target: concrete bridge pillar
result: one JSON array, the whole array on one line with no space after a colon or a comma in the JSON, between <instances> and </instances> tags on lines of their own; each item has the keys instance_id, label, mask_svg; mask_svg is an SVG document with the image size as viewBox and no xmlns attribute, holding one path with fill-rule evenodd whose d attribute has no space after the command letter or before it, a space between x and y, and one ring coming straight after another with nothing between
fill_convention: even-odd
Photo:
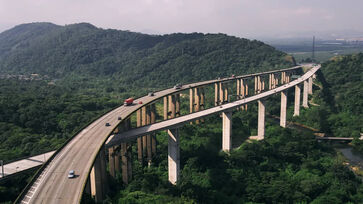
<instances>
[{"instance_id":1,"label":"concrete bridge pillar","mask_svg":"<svg viewBox=\"0 0 363 204\"><path fill-rule=\"evenodd\" d=\"M294 111L294 116L299 116L300 112L300 96L301 92L300 85L298 84L296 85L295 86L295 96Z\"/></svg>"},{"instance_id":2,"label":"concrete bridge pillar","mask_svg":"<svg viewBox=\"0 0 363 204\"><path fill-rule=\"evenodd\" d=\"M175 109L176 113L175 111L176 116L178 116L179 118L180 114L180 95L181 94L177 93L175 95Z\"/></svg>"},{"instance_id":3,"label":"concrete bridge pillar","mask_svg":"<svg viewBox=\"0 0 363 204\"><path fill-rule=\"evenodd\" d=\"M91 195L95 200L96 202L100 202L105 199L105 196L107 192L107 188L108 184L106 170L105 151L104 147L102 147L96 158L92 169L90 175Z\"/></svg>"},{"instance_id":4,"label":"concrete bridge pillar","mask_svg":"<svg viewBox=\"0 0 363 204\"><path fill-rule=\"evenodd\" d=\"M168 102L169 100L169 113L168 111L169 117L167 118L172 119L170 118L175 118L176 114L176 99L175 95L169 95Z\"/></svg>"},{"instance_id":5,"label":"concrete bridge pillar","mask_svg":"<svg viewBox=\"0 0 363 204\"><path fill-rule=\"evenodd\" d=\"M312 88L313 84L313 79L311 76L308 80L308 94L313 94Z\"/></svg>"},{"instance_id":6,"label":"concrete bridge pillar","mask_svg":"<svg viewBox=\"0 0 363 204\"><path fill-rule=\"evenodd\" d=\"M168 168L169 182L174 185L175 185L178 180L180 172L180 156L179 137L179 133L178 129L171 129L167 131L169 136L168 139Z\"/></svg>"},{"instance_id":7,"label":"concrete bridge pillar","mask_svg":"<svg viewBox=\"0 0 363 204\"><path fill-rule=\"evenodd\" d=\"M227 102L228 104L228 85L226 82L223 86L224 96L224 100L222 100L226 103Z\"/></svg>"},{"instance_id":8,"label":"concrete bridge pillar","mask_svg":"<svg viewBox=\"0 0 363 204\"><path fill-rule=\"evenodd\" d=\"M128 184L129 181L132 177L132 162L131 145L127 143L121 143L121 161L122 179L125 184ZM130 118L129 118L125 120L124 123L123 131L129 130L131 127L131 122Z\"/></svg>"},{"instance_id":9,"label":"concrete bridge pillar","mask_svg":"<svg viewBox=\"0 0 363 204\"><path fill-rule=\"evenodd\" d=\"M163 107L164 105L163 112L164 120L167 120L168 118L168 98L166 95L163 99Z\"/></svg>"},{"instance_id":10,"label":"concrete bridge pillar","mask_svg":"<svg viewBox=\"0 0 363 204\"><path fill-rule=\"evenodd\" d=\"M304 83L303 92L303 107L308 108L308 83L306 80L302 83Z\"/></svg>"},{"instance_id":11,"label":"concrete bridge pillar","mask_svg":"<svg viewBox=\"0 0 363 204\"><path fill-rule=\"evenodd\" d=\"M220 84L218 81L216 84L215 82L215 106L218 106L219 104L219 94L220 86L219 88Z\"/></svg>"},{"instance_id":12,"label":"concrete bridge pillar","mask_svg":"<svg viewBox=\"0 0 363 204\"><path fill-rule=\"evenodd\" d=\"M257 138L258 140L262 140L264 139L265 131L265 102L262 100L258 100L258 133Z\"/></svg>"},{"instance_id":13,"label":"concrete bridge pillar","mask_svg":"<svg viewBox=\"0 0 363 204\"><path fill-rule=\"evenodd\" d=\"M249 89L247 81L245 84L245 96L246 98L249 94ZM249 109L248 108L248 104L245 104L245 110Z\"/></svg>"},{"instance_id":14,"label":"concrete bridge pillar","mask_svg":"<svg viewBox=\"0 0 363 204\"><path fill-rule=\"evenodd\" d=\"M200 110L204 110L205 108L205 94L204 87L200 87ZM204 122L204 118L201 118L200 121L203 122Z\"/></svg>"},{"instance_id":15,"label":"concrete bridge pillar","mask_svg":"<svg viewBox=\"0 0 363 204\"><path fill-rule=\"evenodd\" d=\"M241 91L241 83L240 85L241 80L239 79L236 80L237 87L236 85L236 90L237 94L236 92L237 98L237 100L240 99Z\"/></svg>"},{"instance_id":16,"label":"concrete bridge pillar","mask_svg":"<svg viewBox=\"0 0 363 204\"><path fill-rule=\"evenodd\" d=\"M151 146L152 154L155 155L156 153L156 146L157 142L156 139L156 135L153 133L151 136ZM151 107L151 124L155 123L156 121L156 107L155 103L154 103L150 105Z\"/></svg>"},{"instance_id":17,"label":"concrete bridge pillar","mask_svg":"<svg viewBox=\"0 0 363 204\"><path fill-rule=\"evenodd\" d=\"M200 97L201 99L200 95L201 95L200 93L200 89L199 88L195 88L194 91L194 100L195 98L194 104L194 108L195 112L201 111L200 110ZM196 124L200 124L198 123L201 121L197 120L195 122Z\"/></svg>"},{"instance_id":18,"label":"concrete bridge pillar","mask_svg":"<svg viewBox=\"0 0 363 204\"><path fill-rule=\"evenodd\" d=\"M222 105L224 102L224 85L221 81L219 84L219 105Z\"/></svg>"},{"instance_id":19,"label":"concrete bridge pillar","mask_svg":"<svg viewBox=\"0 0 363 204\"><path fill-rule=\"evenodd\" d=\"M142 137L138 137L137 140L138 159L141 164L143 164L143 150ZM140 108L138 111L137 109L136 115L136 119L137 127L141 127L142 125L142 112Z\"/></svg>"},{"instance_id":20,"label":"concrete bridge pillar","mask_svg":"<svg viewBox=\"0 0 363 204\"><path fill-rule=\"evenodd\" d=\"M150 165L152 158L152 154L151 139L151 135L147 135L142 138L144 138L143 143L145 140L145 145L144 145L146 149L147 156L147 160ZM152 124L151 123L151 108L148 104L148 106L146 106L146 125Z\"/></svg>"},{"instance_id":21,"label":"concrete bridge pillar","mask_svg":"<svg viewBox=\"0 0 363 204\"><path fill-rule=\"evenodd\" d=\"M222 140L222 150L226 152L228 152L231 150L232 146L232 139L231 134L232 136L232 112L230 111L228 112L223 112L222 115L222 122L223 126L222 133L223 131Z\"/></svg>"},{"instance_id":22,"label":"concrete bridge pillar","mask_svg":"<svg viewBox=\"0 0 363 204\"><path fill-rule=\"evenodd\" d=\"M194 98L193 100L194 95L193 88L190 88L189 91L189 99L190 107L189 105L190 113L193 113L194 109ZM218 85L217 83L214 85ZM217 103L216 100L215 103Z\"/></svg>"},{"instance_id":23,"label":"concrete bridge pillar","mask_svg":"<svg viewBox=\"0 0 363 204\"><path fill-rule=\"evenodd\" d=\"M286 116L287 100L287 91L282 91L281 94L281 100L280 117L280 126L285 128L286 126Z\"/></svg>"},{"instance_id":24,"label":"concrete bridge pillar","mask_svg":"<svg viewBox=\"0 0 363 204\"><path fill-rule=\"evenodd\" d=\"M142 126L144 126L148 124L147 119L148 121L147 117L149 110L148 106L145 106L141 108L141 112L142 116L141 118ZM147 136L142 136L142 151L143 157L146 157L147 155Z\"/></svg>"}]
</instances>

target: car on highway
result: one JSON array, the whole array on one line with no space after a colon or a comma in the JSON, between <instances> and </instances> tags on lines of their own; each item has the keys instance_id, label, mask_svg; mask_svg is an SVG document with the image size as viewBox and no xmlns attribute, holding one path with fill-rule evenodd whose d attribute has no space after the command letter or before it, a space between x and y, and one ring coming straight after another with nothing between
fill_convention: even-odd
<instances>
[{"instance_id":1,"label":"car on highway","mask_svg":"<svg viewBox=\"0 0 363 204\"><path fill-rule=\"evenodd\" d=\"M182 85L181 84L177 84L174 86L174 89L178 90L176 89L181 89L182 87Z\"/></svg>"},{"instance_id":2,"label":"car on highway","mask_svg":"<svg viewBox=\"0 0 363 204\"><path fill-rule=\"evenodd\" d=\"M75 176L75 171L74 170L70 170L68 174L68 178L71 179L69 178L74 178Z\"/></svg>"},{"instance_id":3,"label":"car on highway","mask_svg":"<svg viewBox=\"0 0 363 204\"><path fill-rule=\"evenodd\" d=\"M106 127L110 126L110 123L107 122L105 125Z\"/></svg>"},{"instance_id":4,"label":"car on highway","mask_svg":"<svg viewBox=\"0 0 363 204\"><path fill-rule=\"evenodd\" d=\"M153 92L149 92L148 95L150 97L154 96L154 93Z\"/></svg>"}]
</instances>

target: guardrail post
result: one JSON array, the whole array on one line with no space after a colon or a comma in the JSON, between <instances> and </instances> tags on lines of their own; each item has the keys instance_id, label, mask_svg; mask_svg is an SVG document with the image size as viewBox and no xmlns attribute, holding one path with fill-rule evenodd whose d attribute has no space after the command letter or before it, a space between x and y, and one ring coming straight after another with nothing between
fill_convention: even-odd
<instances>
[{"instance_id":1,"label":"guardrail post","mask_svg":"<svg viewBox=\"0 0 363 204\"><path fill-rule=\"evenodd\" d=\"M231 150L232 146L232 136L231 138L232 132L232 112L230 111L226 112L223 112L222 115L222 133L223 131L222 138L222 150L226 152L228 152Z\"/></svg>"},{"instance_id":2,"label":"guardrail post","mask_svg":"<svg viewBox=\"0 0 363 204\"><path fill-rule=\"evenodd\" d=\"M300 110L300 96L301 92L300 85L298 84L296 85L295 86L295 96L294 111L294 116L299 116Z\"/></svg>"},{"instance_id":3,"label":"guardrail post","mask_svg":"<svg viewBox=\"0 0 363 204\"><path fill-rule=\"evenodd\" d=\"M169 182L174 185L175 185L178 180L180 171L180 157L179 138L179 133L178 129L171 129L167 131L169 136L168 139L168 170Z\"/></svg>"},{"instance_id":4,"label":"guardrail post","mask_svg":"<svg viewBox=\"0 0 363 204\"><path fill-rule=\"evenodd\" d=\"M281 91L281 99L280 116L280 126L285 128L286 126L286 116L287 100L287 90L283 91Z\"/></svg>"},{"instance_id":5,"label":"guardrail post","mask_svg":"<svg viewBox=\"0 0 363 204\"><path fill-rule=\"evenodd\" d=\"M303 92L303 107L308 108L308 83L305 79L304 83Z\"/></svg>"}]
</instances>

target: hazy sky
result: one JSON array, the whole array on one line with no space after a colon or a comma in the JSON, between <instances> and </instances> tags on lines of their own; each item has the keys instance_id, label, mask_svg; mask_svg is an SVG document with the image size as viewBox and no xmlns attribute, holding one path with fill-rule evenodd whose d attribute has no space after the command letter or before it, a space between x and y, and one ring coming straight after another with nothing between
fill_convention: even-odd
<instances>
[{"instance_id":1,"label":"hazy sky","mask_svg":"<svg viewBox=\"0 0 363 204\"><path fill-rule=\"evenodd\" d=\"M102 28L110 28L148 33L198 32L226 33L231 35L254 38L252 37L287 35L303 32L313 32L351 30L363 31L363 0L233 0L101 0L0 0L0 32L22 23L39 22L50 22L61 25L83 22L88 22Z\"/></svg>"}]
</instances>

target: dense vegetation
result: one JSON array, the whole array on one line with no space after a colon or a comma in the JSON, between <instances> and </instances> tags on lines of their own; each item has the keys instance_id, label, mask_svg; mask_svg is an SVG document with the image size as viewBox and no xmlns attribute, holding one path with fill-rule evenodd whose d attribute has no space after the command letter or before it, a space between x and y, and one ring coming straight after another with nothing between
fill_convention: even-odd
<instances>
[{"instance_id":1,"label":"dense vegetation","mask_svg":"<svg viewBox=\"0 0 363 204\"><path fill-rule=\"evenodd\" d=\"M319 106L312 106L308 109L302 111L302 117L295 118L298 121L332 135L339 137L353 137L358 138L363 131L363 54L362 53L355 55L350 55L336 58L323 64L322 65L321 71L318 75L316 90L312 98L315 103L319 104ZM363 145L361 141L356 140L354 143L356 144L356 148L363 152Z\"/></svg>"},{"instance_id":2,"label":"dense vegetation","mask_svg":"<svg viewBox=\"0 0 363 204\"><path fill-rule=\"evenodd\" d=\"M133 181L128 185L119 189L114 188L119 185L113 185L115 196L108 201L115 203L215 203L305 203L344 203L348 202L359 203L363 200L363 185L347 167L342 164L342 160L337 158L333 149L325 144L317 142L312 134L283 129L272 123L268 122L266 132L267 136L264 141L250 143L245 141L242 146L228 154L221 152L221 121L217 115L201 125L184 126L181 130L181 179L174 188L167 182L167 138L166 133L159 133L158 157L152 167L141 168L136 161ZM256 106L250 106L250 111L241 113L235 112L233 119L233 136L234 146L255 132L257 116Z\"/></svg>"},{"instance_id":3,"label":"dense vegetation","mask_svg":"<svg viewBox=\"0 0 363 204\"><path fill-rule=\"evenodd\" d=\"M179 82L183 83L192 81L209 79L227 75L257 72L261 70L270 70L294 64L292 58L270 46L258 41L254 41L220 34L203 34L199 33L185 34L180 33L167 35L157 36L148 35L126 31L100 29L86 23L62 26L44 23L23 24L0 34L0 72L13 73L34 73L50 76L54 78L74 77L74 75L87 77L95 77L103 79L112 79L117 91L121 87L132 90L142 87L159 88Z\"/></svg>"},{"instance_id":4,"label":"dense vegetation","mask_svg":"<svg viewBox=\"0 0 363 204\"><path fill-rule=\"evenodd\" d=\"M0 74L5 79L0 79L0 157L9 160L50 150L58 147L81 127L100 114L121 103L122 99L129 96L140 96L148 91L166 87L178 82L190 82L237 74L264 71L293 65L293 60L285 54L260 42L232 37L221 34L175 34L160 36L153 36L123 31L98 29L89 24L80 24L65 26L41 23L21 25L0 34ZM221 142L221 122L218 116L213 116L201 125L187 125L181 129L181 179L175 187L167 182L167 139L165 131L158 134L158 154L151 167L142 168L135 159L134 166L134 178L128 186L122 186L120 179L114 180L108 201L122 203L243 203L247 202L260 203L293 203L297 202L330 203L361 202L363 198L363 185L336 155L334 150L328 146L315 142L313 135L280 128L271 122L267 122L266 139L260 142L242 143L248 136L256 134L257 120L256 106L251 104L247 112L235 112L233 118L233 144L242 146L228 154L220 152ZM337 124L346 129L340 133L354 135L354 131L361 131L361 108L354 107L354 102L361 103L362 95L354 94L356 98L347 103L341 99L350 97L343 85L353 87L361 94L362 84L353 72L361 73L362 56L346 58L325 64L319 78L324 88L317 92L314 98L321 106L302 111L302 122L334 134L339 133L340 129L328 126ZM0 186L0 202L14 199L20 188L8 188L17 182L24 183L27 179L23 177ZM270 114L276 114L280 108L273 102L279 98L271 98L267 106ZM353 77L351 82L334 83L336 77L343 79L343 74ZM31 73L39 73L38 80L26 80ZM349 69L342 73L338 66ZM25 78L18 79L20 74L25 74ZM335 72L341 73L334 77Z\"/></svg>"},{"instance_id":5,"label":"dense vegetation","mask_svg":"<svg viewBox=\"0 0 363 204\"><path fill-rule=\"evenodd\" d=\"M210 79L220 76L241 73L255 72L284 67L293 65L286 54L275 50L274 48L257 41L251 41L221 34L175 34L160 36L153 36L125 31L99 29L89 24L84 23L65 26L58 26L48 23L33 23L20 25L0 34L0 73L2 77L0 84L0 158L7 160L26 155L34 154L59 147L74 132L94 117L107 110L120 104L122 99L129 96L139 96L157 88L164 88L179 81L188 82Z\"/></svg>"},{"instance_id":6,"label":"dense vegetation","mask_svg":"<svg viewBox=\"0 0 363 204\"><path fill-rule=\"evenodd\" d=\"M17 26L0 34L0 158L6 163L18 158L56 149L80 128L102 113L120 104L124 98L131 96L137 97L152 90L168 87L178 82L190 82L237 74L256 72L292 66L293 62L292 58L268 45L255 41L233 37L222 34L174 34L159 36L152 36L127 31L107 30L99 29L89 24L78 24L66 26L58 26L48 23L31 23ZM0 202L5 200L14 199L15 188L2 188L0 193L9 195L1 198ZM25 182L24 178L21 183Z\"/></svg>"}]
</instances>

